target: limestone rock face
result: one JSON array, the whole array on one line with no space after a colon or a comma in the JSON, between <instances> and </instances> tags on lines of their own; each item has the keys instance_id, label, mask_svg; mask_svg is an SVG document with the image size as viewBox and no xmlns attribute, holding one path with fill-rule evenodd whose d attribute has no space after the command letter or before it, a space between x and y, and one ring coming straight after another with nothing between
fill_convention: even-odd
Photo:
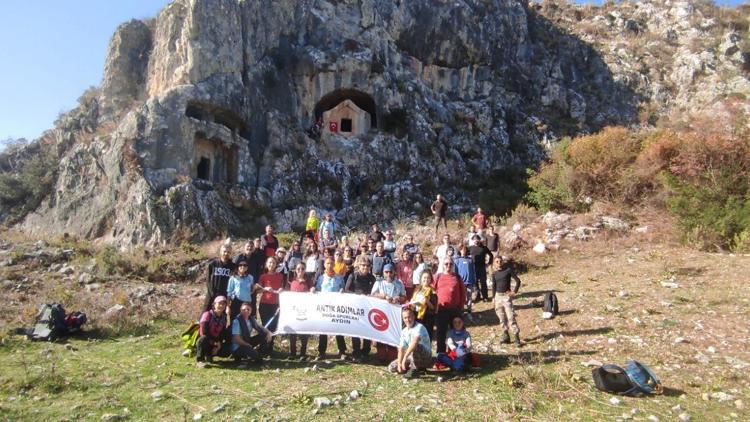
<instances>
[{"instance_id":1,"label":"limestone rock face","mask_svg":"<svg viewBox=\"0 0 750 422\"><path fill-rule=\"evenodd\" d=\"M422 214L438 191L459 209L473 203L482 191L502 195L495 187L507 171L534 165L544 156L544 144L562 136L596 131L606 125L636 123L639 104L647 99L665 105L684 94L666 93L663 84L699 84L711 67L736 66L743 60L737 36L722 38L719 57L694 52L684 54L656 80L635 72L630 61L609 59L630 54L618 50L596 51L583 34L577 37L539 8L520 0L459 0L455 1L331 0L175 0L149 22L131 21L120 26L112 39L101 88L92 106L74 112L51 132L66 142L55 189L35 213L29 214L21 226L32 233L72 233L91 238L100 238L123 247L168 242L173 239L255 234L261 225L271 221L284 230L299 228L309 207L335 211L340 225L349 226ZM672 5L664 22L656 20L660 10L644 2L639 15L601 18L609 30L622 32L661 31L679 15L695 11ZM353 123L342 116L323 125L323 113L348 100L369 115L369 131L346 132ZM731 86L744 89L745 80L734 80Z\"/></svg>"}]
</instances>

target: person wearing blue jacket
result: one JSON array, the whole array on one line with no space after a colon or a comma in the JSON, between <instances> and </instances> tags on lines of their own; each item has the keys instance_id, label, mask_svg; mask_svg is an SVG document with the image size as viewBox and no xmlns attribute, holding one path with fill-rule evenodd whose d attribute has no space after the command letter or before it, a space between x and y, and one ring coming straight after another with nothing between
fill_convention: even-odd
<instances>
[{"instance_id":1,"label":"person wearing blue jacket","mask_svg":"<svg viewBox=\"0 0 750 422\"><path fill-rule=\"evenodd\" d=\"M469 251L466 246L462 246L459 251L460 255L454 262L457 274L462 280L466 288L467 293L466 297L467 315L467 320L472 321L472 308L473 302L472 298L474 293L477 281L476 271L474 259L469 255Z\"/></svg>"}]
</instances>

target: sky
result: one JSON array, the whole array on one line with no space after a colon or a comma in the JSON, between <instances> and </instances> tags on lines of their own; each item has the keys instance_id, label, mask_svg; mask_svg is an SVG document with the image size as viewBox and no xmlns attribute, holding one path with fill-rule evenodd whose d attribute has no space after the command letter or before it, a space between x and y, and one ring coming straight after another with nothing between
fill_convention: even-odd
<instances>
[{"instance_id":1,"label":"sky","mask_svg":"<svg viewBox=\"0 0 750 422\"><path fill-rule=\"evenodd\" d=\"M9 138L20 138L35 139L45 130L52 128L54 121L61 112L70 110L77 105L77 99L89 86L98 86L101 82L108 43L118 25L132 18L143 19L155 16L169 0L0 0L0 141ZM734 6L746 0L720 0L719 3ZM602 1L582 1L578 3L602 3Z\"/></svg>"}]
</instances>

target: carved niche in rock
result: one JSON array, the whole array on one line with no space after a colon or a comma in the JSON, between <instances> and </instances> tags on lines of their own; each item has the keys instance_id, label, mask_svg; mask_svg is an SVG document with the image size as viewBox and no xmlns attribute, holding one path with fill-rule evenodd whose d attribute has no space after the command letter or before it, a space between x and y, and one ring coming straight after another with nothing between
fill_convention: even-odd
<instances>
[{"instance_id":1,"label":"carved niche in rock","mask_svg":"<svg viewBox=\"0 0 750 422\"><path fill-rule=\"evenodd\" d=\"M337 106L323 113L323 130L329 133L336 133L348 137L356 136L367 133L372 126L370 113L360 108L352 101L348 99L338 104Z\"/></svg>"},{"instance_id":2,"label":"carved niche in rock","mask_svg":"<svg viewBox=\"0 0 750 422\"><path fill-rule=\"evenodd\" d=\"M237 158L237 146L229 146L220 140L216 139L207 139L196 134L194 145L194 156L191 176L195 179L201 179L217 184L224 183L237 184L237 171L238 167Z\"/></svg>"}]
</instances>

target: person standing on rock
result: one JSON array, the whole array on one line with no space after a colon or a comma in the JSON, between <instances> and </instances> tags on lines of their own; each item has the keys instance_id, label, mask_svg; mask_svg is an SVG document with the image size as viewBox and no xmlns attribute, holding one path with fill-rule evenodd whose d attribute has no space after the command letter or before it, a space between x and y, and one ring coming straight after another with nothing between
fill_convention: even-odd
<instances>
[{"instance_id":1,"label":"person standing on rock","mask_svg":"<svg viewBox=\"0 0 750 422\"><path fill-rule=\"evenodd\" d=\"M513 333L516 346L521 347L520 335L520 331L516 321L514 308L512 299L518 292L520 288L521 282L513 270L512 265L505 265L503 258L499 256L493 261L494 271L492 276L494 295L494 303L495 311L502 325L503 333L501 341L504 343L510 343L509 329ZM515 282L515 286L512 291L510 287L512 277Z\"/></svg>"},{"instance_id":2,"label":"person standing on rock","mask_svg":"<svg viewBox=\"0 0 750 422\"><path fill-rule=\"evenodd\" d=\"M207 291L202 309L203 312L211 310L215 298L219 296L226 297L227 293L228 281L236 269L236 265L231 261L232 248L230 244L223 244L220 248L219 253L219 257L214 259L209 263L207 271Z\"/></svg>"},{"instance_id":3,"label":"person standing on rock","mask_svg":"<svg viewBox=\"0 0 750 422\"><path fill-rule=\"evenodd\" d=\"M488 231L486 237L487 247L493 254L497 253L499 246L499 235L495 231L496 227L495 223L488 226Z\"/></svg>"},{"instance_id":4,"label":"person standing on rock","mask_svg":"<svg viewBox=\"0 0 750 422\"><path fill-rule=\"evenodd\" d=\"M329 236L335 240L336 236L335 224L333 220L333 217L331 213L326 213L324 219L320 224L319 230L320 238L327 229Z\"/></svg>"},{"instance_id":5,"label":"person standing on rock","mask_svg":"<svg viewBox=\"0 0 750 422\"><path fill-rule=\"evenodd\" d=\"M277 248L279 247L278 239L274 236L273 232L273 228L271 225L267 225L265 229L265 234L261 238L261 244L260 246L264 253L266 258L274 256Z\"/></svg>"},{"instance_id":6,"label":"person standing on rock","mask_svg":"<svg viewBox=\"0 0 750 422\"><path fill-rule=\"evenodd\" d=\"M486 268L487 262L492 262L493 256L489 249L484 245L480 235L475 235L473 240L475 244L469 248L469 253L474 260L477 284L478 284L477 295L477 301L480 299L489 303L489 299L487 283L487 273Z\"/></svg>"},{"instance_id":7,"label":"person standing on rock","mask_svg":"<svg viewBox=\"0 0 750 422\"><path fill-rule=\"evenodd\" d=\"M477 232L481 236L483 236L485 231L487 227L487 218L483 211L481 207L478 207L476 214L472 217L471 221Z\"/></svg>"},{"instance_id":8,"label":"person standing on rock","mask_svg":"<svg viewBox=\"0 0 750 422\"><path fill-rule=\"evenodd\" d=\"M304 238L312 240L313 242L317 242L317 235L320 225L320 220L317 216L315 209L310 209L307 220L306 221L305 232L303 236Z\"/></svg>"},{"instance_id":9,"label":"person standing on rock","mask_svg":"<svg viewBox=\"0 0 750 422\"><path fill-rule=\"evenodd\" d=\"M466 299L466 290L462 280L454 272L454 263L452 258L447 258L443 263L443 272L435 276L434 286L438 300L438 307L436 315L436 331L437 353L445 353L446 349L446 335L453 319L461 316Z\"/></svg>"},{"instance_id":10,"label":"person standing on rock","mask_svg":"<svg viewBox=\"0 0 750 422\"><path fill-rule=\"evenodd\" d=\"M447 211L447 205L441 194L438 194L435 201L431 204L431 211L435 218L436 223L435 230L435 235L437 236L440 223L442 222L446 231L447 231L447 223L446 219Z\"/></svg>"},{"instance_id":11,"label":"person standing on rock","mask_svg":"<svg viewBox=\"0 0 750 422\"><path fill-rule=\"evenodd\" d=\"M378 224L372 224L371 229L371 230L368 234L368 239L373 241L373 244L380 242L385 239L385 237L382 232L381 232Z\"/></svg>"}]
</instances>

